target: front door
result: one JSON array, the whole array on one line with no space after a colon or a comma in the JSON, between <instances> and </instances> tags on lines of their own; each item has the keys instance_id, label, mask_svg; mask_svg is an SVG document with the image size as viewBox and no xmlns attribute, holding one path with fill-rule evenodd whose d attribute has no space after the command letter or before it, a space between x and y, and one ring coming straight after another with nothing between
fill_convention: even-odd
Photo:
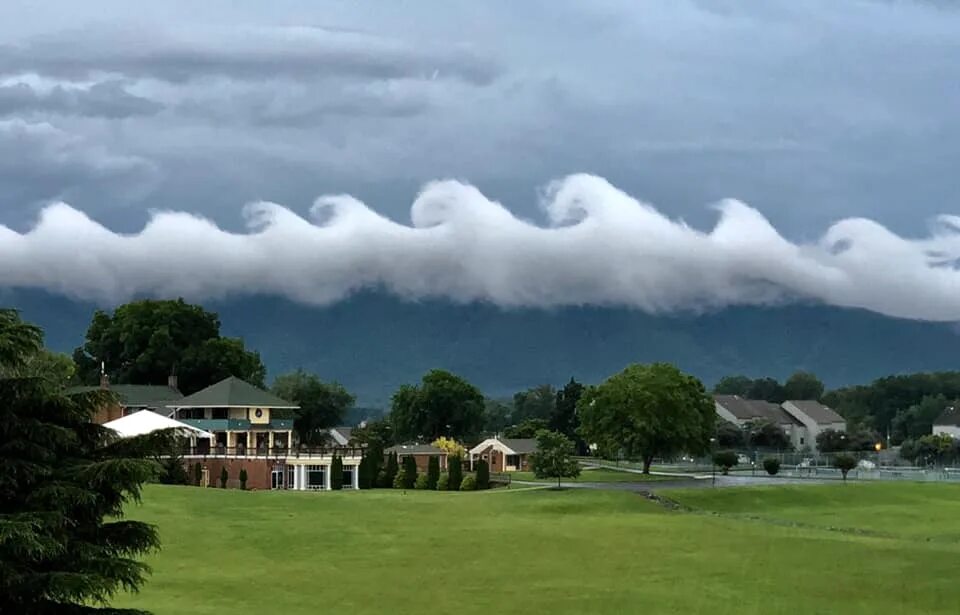
<instances>
[{"instance_id":1,"label":"front door","mask_svg":"<svg viewBox=\"0 0 960 615\"><path fill-rule=\"evenodd\" d=\"M282 468L272 470L271 475L271 489L283 489L284 487L283 478L284 480L284 472Z\"/></svg>"}]
</instances>

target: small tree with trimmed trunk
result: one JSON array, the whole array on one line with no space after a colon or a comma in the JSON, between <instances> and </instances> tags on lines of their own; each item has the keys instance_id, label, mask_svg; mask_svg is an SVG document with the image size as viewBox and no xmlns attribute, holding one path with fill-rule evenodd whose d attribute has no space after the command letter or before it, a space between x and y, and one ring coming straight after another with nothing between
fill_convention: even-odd
<instances>
[{"instance_id":1,"label":"small tree with trimmed trunk","mask_svg":"<svg viewBox=\"0 0 960 615\"><path fill-rule=\"evenodd\" d=\"M561 478L565 477L574 478L580 475L580 466L573 457L575 450L574 442L561 433L548 430L541 430L536 433L537 450L530 454L530 462L536 478L556 478L558 490L561 486Z\"/></svg>"},{"instance_id":2,"label":"small tree with trimmed trunk","mask_svg":"<svg viewBox=\"0 0 960 615\"><path fill-rule=\"evenodd\" d=\"M490 484L489 466L487 461L481 459L476 462L476 488L479 490L484 490L489 488Z\"/></svg>"},{"instance_id":3,"label":"small tree with trimmed trunk","mask_svg":"<svg viewBox=\"0 0 960 615\"><path fill-rule=\"evenodd\" d=\"M448 459L448 490L453 491L459 490L463 478L462 467L462 459L458 456L453 456Z\"/></svg>"},{"instance_id":4,"label":"small tree with trimmed trunk","mask_svg":"<svg viewBox=\"0 0 960 615\"><path fill-rule=\"evenodd\" d=\"M427 475L427 488L433 490L437 489L437 485L440 475L440 470L439 457L435 456L430 456L428 463Z\"/></svg>"},{"instance_id":5,"label":"small tree with trimmed trunk","mask_svg":"<svg viewBox=\"0 0 960 615\"><path fill-rule=\"evenodd\" d=\"M343 470L342 459L338 456L334 454L330 467L331 476L330 477L330 482L331 490L341 490L343 485Z\"/></svg>"},{"instance_id":6,"label":"small tree with trimmed trunk","mask_svg":"<svg viewBox=\"0 0 960 615\"><path fill-rule=\"evenodd\" d=\"M857 461L853 456L846 454L839 454L834 457L833 466L839 470L840 470L844 481L848 480L847 479L848 472L857 466Z\"/></svg>"},{"instance_id":7,"label":"small tree with trimmed trunk","mask_svg":"<svg viewBox=\"0 0 960 615\"><path fill-rule=\"evenodd\" d=\"M725 450L716 452L713 457L713 460L716 465L721 468L722 474L727 475L730 469L738 464L738 455L735 451L729 450Z\"/></svg>"},{"instance_id":8,"label":"small tree with trimmed trunk","mask_svg":"<svg viewBox=\"0 0 960 615\"><path fill-rule=\"evenodd\" d=\"M778 473L780 469L781 463L778 459L774 458L767 458L763 460L763 466L769 475L774 476Z\"/></svg>"}]
</instances>

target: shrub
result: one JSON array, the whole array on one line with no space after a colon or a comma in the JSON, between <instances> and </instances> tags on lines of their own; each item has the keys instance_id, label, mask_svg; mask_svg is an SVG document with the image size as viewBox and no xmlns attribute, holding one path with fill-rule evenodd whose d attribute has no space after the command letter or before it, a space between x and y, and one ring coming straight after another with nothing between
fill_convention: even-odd
<instances>
[{"instance_id":1,"label":"shrub","mask_svg":"<svg viewBox=\"0 0 960 615\"><path fill-rule=\"evenodd\" d=\"M466 475L462 480L460 486L460 491L473 491L477 489L477 483L476 478L472 475Z\"/></svg>"},{"instance_id":2,"label":"shrub","mask_svg":"<svg viewBox=\"0 0 960 615\"><path fill-rule=\"evenodd\" d=\"M225 466L221 468L220 478L219 476L220 484L220 488L225 488L229 477L228 472Z\"/></svg>"},{"instance_id":3,"label":"shrub","mask_svg":"<svg viewBox=\"0 0 960 615\"><path fill-rule=\"evenodd\" d=\"M461 457L453 456L448 459L448 489L452 491L459 490L460 485L463 478L462 467L462 462Z\"/></svg>"},{"instance_id":4,"label":"shrub","mask_svg":"<svg viewBox=\"0 0 960 615\"><path fill-rule=\"evenodd\" d=\"M714 463L721 468L724 475L728 475L729 469L737 465L738 461L738 454L734 451L728 450L726 451L719 451L714 454L713 459Z\"/></svg>"},{"instance_id":5,"label":"shrub","mask_svg":"<svg viewBox=\"0 0 960 615\"><path fill-rule=\"evenodd\" d=\"M389 481L387 473L386 468L379 470L376 481L376 486L380 488L388 488L392 486Z\"/></svg>"},{"instance_id":6,"label":"shrub","mask_svg":"<svg viewBox=\"0 0 960 615\"><path fill-rule=\"evenodd\" d=\"M403 460L403 473L404 477L402 483L403 488L408 489L413 489L418 477L418 472L415 460L413 456L406 456Z\"/></svg>"},{"instance_id":7,"label":"shrub","mask_svg":"<svg viewBox=\"0 0 960 615\"><path fill-rule=\"evenodd\" d=\"M202 481L202 465L198 462L194 464L194 477L195 485L200 486Z\"/></svg>"},{"instance_id":8,"label":"shrub","mask_svg":"<svg viewBox=\"0 0 960 615\"><path fill-rule=\"evenodd\" d=\"M427 480L428 489L436 489L440 474L440 468L439 457L435 456L430 456L428 464L428 468L426 476Z\"/></svg>"},{"instance_id":9,"label":"shrub","mask_svg":"<svg viewBox=\"0 0 960 615\"><path fill-rule=\"evenodd\" d=\"M173 455L164 459L161 465L161 471L158 479L160 483L171 485L185 485L189 483L189 478L181 457Z\"/></svg>"},{"instance_id":10,"label":"shrub","mask_svg":"<svg viewBox=\"0 0 960 615\"><path fill-rule=\"evenodd\" d=\"M774 458L767 458L763 460L763 466L769 475L773 476L778 474L781 464L779 460Z\"/></svg>"},{"instance_id":11,"label":"shrub","mask_svg":"<svg viewBox=\"0 0 960 615\"><path fill-rule=\"evenodd\" d=\"M394 479L393 484L393 488L398 489L407 489L406 468L401 468L397 473Z\"/></svg>"},{"instance_id":12,"label":"shrub","mask_svg":"<svg viewBox=\"0 0 960 615\"><path fill-rule=\"evenodd\" d=\"M857 466L857 461L853 456L846 454L839 454L834 457L833 466L840 470L844 481L846 481L848 472Z\"/></svg>"},{"instance_id":13,"label":"shrub","mask_svg":"<svg viewBox=\"0 0 960 615\"><path fill-rule=\"evenodd\" d=\"M476 488L480 490L490 489L490 482L489 466L486 461L481 459L476 462Z\"/></svg>"},{"instance_id":14,"label":"shrub","mask_svg":"<svg viewBox=\"0 0 960 615\"><path fill-rule=\"evenodd\" d=\"M439 476L437 485L436 489L439 491L447 491L449 486L449 475L445 473Z\"/></svg>"},{"instance_id":15,"label":"shrub","mask_svg":"<svg viewBox=\"0 0 960 615\"><path fill-rule=\"evenodd\" d=\"M343 486L343 467L342 458L335 455L331 461L330 470L331 474L330 481L331 490L341 490Z\"/></svg>"},{"instance_id":16,"label":"shrub","mask_svg":"<svg viewBox=\"0 0 960 615\"><path fill-rule=\"evenodd\" d=\"M239 473L239 478L240 486L241 490L246 490L246 486L248 478L247 471L242 467Z\"/></svg>"},{"instance_id":17,"label":"shrub","mask_svg":"<svg viewBox=\"0 0 960 615\"><path fill-rule=\"evenodd\" d=\"M430 488L427 474L420 474L417 478L414 487L418 490L425 490Z\"/></svg>"}]
</instances>

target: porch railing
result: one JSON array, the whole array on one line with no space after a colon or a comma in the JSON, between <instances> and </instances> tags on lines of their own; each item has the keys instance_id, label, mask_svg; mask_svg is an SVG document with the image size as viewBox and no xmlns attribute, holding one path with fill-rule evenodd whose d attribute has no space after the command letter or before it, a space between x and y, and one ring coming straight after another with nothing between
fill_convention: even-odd
<instances>
[{"instance_id":1,"label":"porch railing","mask_svg":"<svg viewBox=\"0 0 960 615\"><path fill-rule=\"evenodd\" d=\"M329 457L335 455L342 457L361 457L365 448L348 446L336 447L297 447L291 448L283 446L265 447L254 447L196 446L192 447L188 445L181 449L181 455L185 457L205 457L292 458Z\"/></svg>"}]
</instances>

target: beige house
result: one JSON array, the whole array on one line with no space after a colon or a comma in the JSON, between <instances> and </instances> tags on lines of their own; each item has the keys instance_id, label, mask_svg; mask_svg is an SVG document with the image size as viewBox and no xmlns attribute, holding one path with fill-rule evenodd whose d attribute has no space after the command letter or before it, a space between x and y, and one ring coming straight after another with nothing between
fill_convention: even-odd
<instances>
[{"instance_id":1,"label":"beige house","mask_svg":"<svg viewBox=\"0 0 960 615\"><path fill-rule=\"evenodd\" d=\"M753 421L761 420L772 422L781 428L788 437L793 448L798 450L810 445L810 436L804 424L776 404L762 400L751 400L735 395L714 395L716 413L718 417L741 427Z\"/></svg>"},{"instance_id":2,"label":"beige house","mask_svg":"<svg viewBox=\"0 0 960 615\"><path fill-rule=\"evenodd\" d=\"M536 439L509 439L489 438L469 450L471 470L475 467L475 462L481 459L488 461L490 472L530 471L529 455L537 450Z\"/></svg>"},{"instance_id":3,"label":"beige house","mask_svg":"<svg viewBox=\"0 0 960 615\"><path fill-rule=\"evenodd\" d=\"M812 450L817 450L817 436L824 431L829 430L841 432L846 432L846 420L831 408L815 400L788 400L781 405L784 411L803 424L808 435L809 445Z\"/></svg>"}]
</instances>

